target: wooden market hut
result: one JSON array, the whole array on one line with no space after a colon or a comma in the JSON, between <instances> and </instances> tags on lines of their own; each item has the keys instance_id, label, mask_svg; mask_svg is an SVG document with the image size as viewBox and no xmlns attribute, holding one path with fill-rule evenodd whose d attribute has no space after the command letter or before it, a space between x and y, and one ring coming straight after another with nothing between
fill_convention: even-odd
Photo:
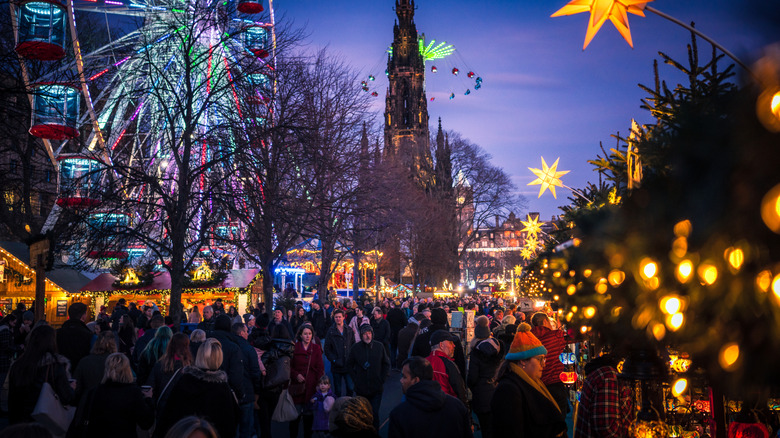
<instances>
[{"instance_id":1,"label":"wooden market hut","mask_svg":"<svg viewBox=\"0 0 780 438\"><path fill-rule=\"evenodd\" d=\"M97 310L103 305L107 305L110 312L121 297L128 302L137 302L140 308L146 301L152 301L159 307L163 315L167 315L171 283L170 274L166 271L156 272L150 285L142 287L116 287L117 277L108 273L101 274L80 289L76 297L79 301L88 302L91 308ZM196 305L202 313L203 306L211 305L217 298L221 297L226 309L231 305L236 307L240 313L244 313L249 304L256 302L257 298L262 296L262 275L259 269L239 269L228 271L226 278L219 284L206 287L185 288L182 294L182 303L187 311Z\"/></svg>"},{"instance_id":2,"label":"wooden market hut","mask_svg":"<svg viewBox=\"0 0 780 438\"><path fill-rule=\"evenodd\" d=\"M29 248L26 244L19 242L0 242L0 309L6 314L16 308L17 303L23 303L29 308L35 300L35 270L30 267ZM45 292L45 318L52 326L59 327L67 318L67 308L73 301L73 294L77 292L91 280L80 272L70 269L55 269L46 273Z\"/></svg>"}]
</instances>

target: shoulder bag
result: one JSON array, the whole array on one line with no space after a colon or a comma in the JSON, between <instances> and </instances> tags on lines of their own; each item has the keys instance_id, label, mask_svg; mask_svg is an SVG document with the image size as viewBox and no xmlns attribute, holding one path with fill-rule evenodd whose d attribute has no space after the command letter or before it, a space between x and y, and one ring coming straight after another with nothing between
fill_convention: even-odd
<instances>
[{"instance_id":1,"label":"shoulder bag","mask_svg":"<svg viewBox=\"0 0 780 438\"><path fill-rule=\"evenodd\" d=\"M35 421L41 424L55 435L64 435L67 431L72 421L75 414L75 407L67 407L62 404L58 396L48 381L48 378L51 370L51 366L49 366L37 401L31 416Z\"/></svg>"}]
</instances>

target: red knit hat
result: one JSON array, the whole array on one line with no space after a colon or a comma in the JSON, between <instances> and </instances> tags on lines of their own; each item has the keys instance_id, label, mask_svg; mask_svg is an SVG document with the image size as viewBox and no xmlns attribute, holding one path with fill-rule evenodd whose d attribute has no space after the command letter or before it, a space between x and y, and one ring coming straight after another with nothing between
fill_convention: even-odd
<instances>
[{"instance_id":1,"label":"red knit hat","mask_svg":"<svg viewBox=\"0 0 780 438\"><path fill-rule=\"evenodd\" d=\"M531 326L526 323L521 323L518 328L510 347L509 352L506 356L506 360L525 360L535 356L547 354L547 350L542 344L536 336L531 333Z\"/></svg>"}]
</instances>

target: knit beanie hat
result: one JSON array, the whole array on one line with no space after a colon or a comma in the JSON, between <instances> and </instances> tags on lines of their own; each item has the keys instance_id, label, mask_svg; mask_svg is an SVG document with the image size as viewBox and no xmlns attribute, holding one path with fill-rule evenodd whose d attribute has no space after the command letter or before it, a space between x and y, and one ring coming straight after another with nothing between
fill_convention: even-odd
<instances>
[{"instance_id":1,"label":"knit beanie hat","mask_svg":"<svg viewBox=\"0 0 780 438\"><path fill-rule=\"evenodd\" d=\"M506 356L506 360L525 360L538 355L547 355L547 350L538 339L538 338L531 333L531 326L526 323L521 323L518 327L517 331L509 349L509 352Z\"/></svg>"},{"instance_id":2,"label":"knit beanie hat","mask_svg":"<svg viewBox=\"0 0 780 438\"><path fill-rule=\"evenodd\" d=\"M490 337L489 320L486 315L482 315L477 317L475 321L475 325L474 334L475 338L480 339L486 339Z\"/></svg>"},{"instance_id":3,"label":"knit beanie hat","mask_svg":"<svg viewBox=\"0 0 780 438\"><path fill-rule=\"evenodd\" d=\"M501 322L502 322L502 325L506 326L510 324L515 324L516 320L516 319L513 315L509 314L505 316L504 316Z\"/></svg>"},{"instance_id":4,"label":"knit beanie hat","mask_svg":"<svg viewBox=\"0 0 780 438\"><path fill-rule=\"evenodd\" d=\"M431 320L434 324L442 326L448 325L448 321L447 312L442 308L434 308L431 312Z\"/></svg>"}]
</instances>

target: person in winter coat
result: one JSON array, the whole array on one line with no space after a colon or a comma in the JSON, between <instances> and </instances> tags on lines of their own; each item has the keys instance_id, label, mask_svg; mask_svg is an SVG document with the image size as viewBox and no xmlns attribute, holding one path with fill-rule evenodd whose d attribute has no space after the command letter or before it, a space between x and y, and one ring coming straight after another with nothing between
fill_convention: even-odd
<instances>
[{"instance_id":1,"label":"person in winter coat","mask_svg":"<svg viewBox=\"0 0 780 438\"><path fill-rule=\"evenodd\" d=\"M355 338L355 343L359 343L361 341L360 332L360 327L364 324L370 324L370 320L364 315L364 310L359 306L354 309L355 314L350 320L348 324L352 330L354 334Z\"/></svg>"},{"instance_id":2,"label":"person in winter coat","mask_svg":"<svg viewBox=\"0 0 780 438\"><path fill-rule=\"evenodd\" d=\"M165 353L169 342L173 335L172 330L166 326L161 326L155 332L155 336L146 346L139 356L137 371L137 378L139 382L147 382L154 366Z\"/></svg>"},{"instance_id":3,"label":"person in winter coat","mask_svg":"<svg viewBox=\"0 0 780 438\"><path fill-rule=\"evenodd\" d=\"M498 384L491 400L492 422L494 436L513 438L552 438L565 437L567 429L564 415L553 397L542 382L541 377L545 362L546 349L530 331L530 325L522 323L497 374Z\"/></svg>"},{"instance_id":4,"label":"person in winter coat","mask_svg":"<svg viewBox=\"0 0 780 438\"><path fill-rule=\"evenodd\" d=\"M267 325L267 333L273 338L283 338L292 340L296 332L293 332L290 323L283 317L285 310L283 307L277 307L273 313L273 317Z\"/></svg>"},{"instance_id":5,"label":"person in winter coat","mask_svg":"<svg viewBox=\"0 0 780 438\"><path fill-rule=\"evenodd\" d=\"M391 329L387 320L385 320L382 308L377 306L372 311L372 317L370 323L373 329L374 335L374 340L384 345L389 357L391 357L390 350Z\"/></svg>"},{"instance_id":6,"label":"person in winter coat","mask_svg":"<svg viewBox=\"0 0 780 438\"><path fill-rule=\"evenodd\" d=\"M209 336L214 329L215 319L215 314L213 306L205 306L203 309L203 320L199 322L196 328L202 330L208 334Z\"/></svg>"},{"instance_id":7,"label":"person in winter coat","mask_svg":"<svg viewBox=\"0 0 780 438\"><path fill-rule=\"evenodd\" d=\"M12 313L5 317L0 324L0 377L0 381L4 382L13 360L16 353L16 349L13 338L13 331L17 321L16 316Z\"/></svg>"},{"instance_id":8,"label":"person in winter coat","mask_svg":"<svg viewBox=\"0 0 780 438\"><path fill-rule=\"evenodd\" d=\"M361 342L355 344L351 347L347 362L347 367L350 371L351 376L355 385L355 393L369 400L371 404L374 417L373 421L375 429L379 430L379 412L384 384L390 372L390 362L389 357L383 345L373 340L373 331L370 324L365 324L360 327Z\"/></svg>"},{"instance_id":9,"label":"person in winter coat","mask_svg":"<svg viewBox=\"0 0 780 438\"><path fill-rule=\"evenodd\" d=\"M461 342L456 336L444 330L438 330L432 334L430 339L432 352L426 359L431 365L434 373L433 380L439 383L444 392L457 398L466 406L468 405L465 382L457 367L452 361L452 356L454 355L455 343Z\"/></svg>"},{"instance_id":10,"label":"person in winter coat","mask_svg":"<svg viewBox=\"0 0 780 438\"><path fill-rule=\"evenodd\" d=\"M400 307L398 302L391 302L391 308L388 310L386 319L390 327L390 357L393 368L397 368L398 342L398 333L408 324L408 318L404 310Z\"/></svg>"},{"instance_id":11,"label":"person in winter coat","mask_svg":"<svg viewBox=\"0 0 780 438\"><path fill-rule=\"evenodd\" d=\"M13 424L33 421L31 416L41 391L44 382L48 382L63 405L74 405L75 399L75 388L69 383L70 373L70 364L67 358L57 353L57 347L55 331L51 326L42 325L33 329L24 352L11 366L8 377L9 385L8 405L9 423Z\"/></svg>"},{"instance_id":12,"label":"person in winter coat","mask_svg":"<svg viewBox=\"0 0 780 438\"><path fill-rule=\"evenodd\" d=\"M582 388L580 401L578 405L574 438L601 438L629 436L629 427L633 419L633 397L630 383L619 378L616 367L618 361L611 355L604 355L594 359L586 365L584 370L586 378Z\"/></svg>"},{"instance_id":13,"label":"person in winter coat","mask_svg":"<svg viewBox=\"0 0 780 438\"><path fill-rule=\"evenodd\" d=\"M472 393L471 408L475 413L479 422L483 438L492 438L492 416L490 406L491 400L496 387L495 375L506 353L504 345L501 341L492 337L488 325L488 319L483 315L476 319L485 319L481 325L478 321L475 327L475 342L471 350L468 371L467 384Z\"/></svg>"},{"instance_id":14,"label":"person in winter coat","mask_svg":"<svg viewBox=\"0 0 780 438\"><path fill-rule=\"evenodd\" d=\"M243 323L234 323L231 328L234 340L238 346L243 356L244 372L245 384L247 380L251 382L251 386L246 386L245 391L252 391L249 395L245 392L244 399L247 403L241 403L241 423L239 426L239 437L251 437L254 432L254 405L255 395L262 385L262 374L257 352L253 346L248 342L249 334L248 327Z\"/></svg>"},{"instance_id":15,"label":"person in winter coat","mask_svg":"<svg viewBox=\"0 0 780 438\"><path fill-rule=\"evenodd\" d=\"M425 328L421 325L420 331L415 339L410 355L415 356L428 357L431 353L430 337L434 331L441 330L449 331L449 327L447 314L445 310L441 308L435 308L431 310L431 315L430 319L432 324L429 328ZM456 342L453 360L462 376L466 374L465 352L461 342Z\"/></svg>"},{"instance_id":16,"label":"person in winter coat","mask_svg":"<svg viewBox=\"0 0 780 438\"><path fill-rule=\"evenodd\" d=\"M430 363L421 357L414 356L403 362L401 381L402 390L406 399L392 410L389 417L389 438L426 438L438 436L445 437L457 437L468 438L472 437L471 425L468 419L468 412L465 406L455 398L443 392L440 385L433 378L434 371Z\"/></svg>"},{"instance_id":17,"label":"person in winter coat","mask_svg":"<svg viewBox=\"0 0 780 438\"><path fill-rule=\"evenodd\" d=\"M314 340L314 328L308 323L301 326L297 335L290 372L291 382L289 389L298 410L301 415L290 423L289 428L290 438L297 438L301 419L303 419L304 429L304 438L312 437L313 413L305 407L316 391L319 380L324 373L323 354L322 348Z\"/></svg>"},{"instance_id":18,"label":"person in winter coat","mask_svg":"<svg viewBox=\"0 0 780 438\"><path fill-rule=\"evenodd\" d=\"M335 309L332 315L334 323L328 330L325 338L324 347L324 352L331 365L331 372L333 376L333 388L336 396L342 396L342 380L343 382L346 395L351 395L354 391L354 384L350 376L346 364L349 351L354 342L354 336L351 328L344 323L344 312L340 309Z\"/></svg>"},{"instance_id":19,"label":"person in winter coat","mask_svg":"<svg viewBox=\"0 0 780 438\"><path fill-rule=\"evenodd\" d=\"M325 337L328 323L327 319L327 315L325 311L321 306L320 301L314 300L311 304L311 310L309 313L309 320L313 328L318 339L324 339Z\"/></svg>"},{"instance_id":20,"label":"person in winter coat","mask_svg":"<svg viewBox=\"0 0 780 438\"><path fill-rule=\"evenodd\" d=\"M167 384L177 371L187 366L193 365L193 358L189 346L189 338L184 333L176 333L172 337L168 344L165 352L154 366L145 384L152 387L154 394L160 395Z\"/></svg>"},{"instance_id":21,"label":"person in winter coat","mask_svg":"<svg viewBox=\"0 0 780 438\"><path fill-rule=\"evenodd\" d=\"M407 325L398 332L396 363L392 365L396 368L400 369L402 364L409 356L411 347L419 329L421 321L425 320L423 313L418 313L409 319Z\"/></svg>"},{"instance_id":22,"label":"person in winter coat","mask_svg":"<svg viewBox=\"0 0 780 438\"><path fill-rule=\"evenodd\" d=\"M298 333L298 331L303 324L309 321L304 308L300 305L295 308L295 313L290 320L291 327L294 333Z\"/></svg>"},{"instance_id":23,"label":"person in winter coat","mask_svg":"<svg viewBox=\"0 0 780 438\"><path fill-rule=\"evenodd\" d=\"M192 415L202 417L209 421L217 430L221 437L234 437L236 433L240 414L238 405L229 385L226 373L218 368L222 365L223 353L221 344L216 338L208 338L199 349L194 366L185 367L172 385L168 388L170 392L164 405L157 408L160 412L154 434L154 438L161 438L177 422L183 418Z\"/></svg>"},{"instance_id":24,"label":"person in winter coat","mask_svg":"<svg viewBox=\"0 0 780 438\"><path fill-rule=\"evenodd\" d=\"M81 360L73 375L76 380L76 394L78 400L89 390L98 386L102 381L105 370L105 363L109 355L117 352L116 338L111 330L99 333L97 339L89 355Z\"/></svg>"},{"instance_id":25,"label":"person in winter coat","mask_svg":"<svg viewBox=\"0 0 780 438\"><path fill-rule=\"evenodd\" d=\"M65 321L56 333L57 350L70 361L71 366L75 369L81 359L89 354L91 348L93 332L86 326L87 314L87 308L86 304L79 302L74 302L69 306L68 311L69 319Z\"/></svg>"},{"instance_id":26,"label":"person in winter coat","mask_svg":"<svg viewBox=\"0 0 780 438\"><path fill-rule=\"evenodd\" d=\"M164 318L162 315L154 315L149 322L147 328L141 336L136 340L132 355L133 362L137 365L140 361L141 353L145 350L147 345L154 339L157 330L161 327L165 325Z\"/></svg>"},{"instance_id":27,"label":"person in winter coat","mask_svg":"<svg viewBox=\"0 0 780 438\"><path fill-rule=\"evenodd\" d=\"M109 430L112 437L125 438L137 438L136 426L146 430L150 428L154 422L154 408L152 400L153 391L142 392L141 388L135 384L129 360L123 353L112 353L107 357L101 383L84 394L84 398L75 417L87 419L83 430L78 435L88 438L104 437Z\"/></svg>"},{"instance_id":28,"label":"person in winter coat","mask_svg":"<svg viewBox=\"0 0 780 438\"><path fill-rule=\"evenodd\" d=\"M323 375L318 382L317 389L312 397L309 401L310 409L313 413L313 421L312 430L314 438L328 438L328 432L329 414L335 402L336 397L331 390L330 380L327 375Z\"/></svg>"},{"instance_id":29,"label":"person in winter coat","mask_svg":"<svg viewBox=\"0 0 780 438\"><path fill-rule=\"evenodd\" d=\"M111 326L113 331L118 331L120 322L123 316L129 314L129 309L125 306L126 302L125 298L120 298L114 308L112 313L110 317Z\"/></svg>"},{"instance_id":30,"label":"person in winter coat","mask_svg":"<svg viewBox=\"0 0 780 438\"><path fill-rule=\"evenodd\" d=\"M564 370L564 366L560 360L560 356L567 344L565 330L553 330L550 320L546 314L542 312L538 312L531 316L532 332L542 343L548 351L544 368L541 379L558 404L561 408L564 414L568 412L569 403L568 398L569 391L567 386L561 381L560 375Z\"/></svg>"},{"instance_id":31,"label":"person in winter coat","mask_svg":"<svg viewBox=\"0 0 780 438\"><path fill-rule=\"evenodd\" d=\"M242 437L251 435L243 435L250 433L247 427L252 427L252 418L247 418L248 415L253 413L252 408L254 401L254 384L259 378L259 368L255 362L246 363L246 356L239 346L235 336L231 332L230 318L227 314L223 313L215 317L214 330L209 336L220 341L223 359L219 369L227 373L228 382L238 401L240 409L239 419L242 423Z\"/></svg>"}]
</instances>

